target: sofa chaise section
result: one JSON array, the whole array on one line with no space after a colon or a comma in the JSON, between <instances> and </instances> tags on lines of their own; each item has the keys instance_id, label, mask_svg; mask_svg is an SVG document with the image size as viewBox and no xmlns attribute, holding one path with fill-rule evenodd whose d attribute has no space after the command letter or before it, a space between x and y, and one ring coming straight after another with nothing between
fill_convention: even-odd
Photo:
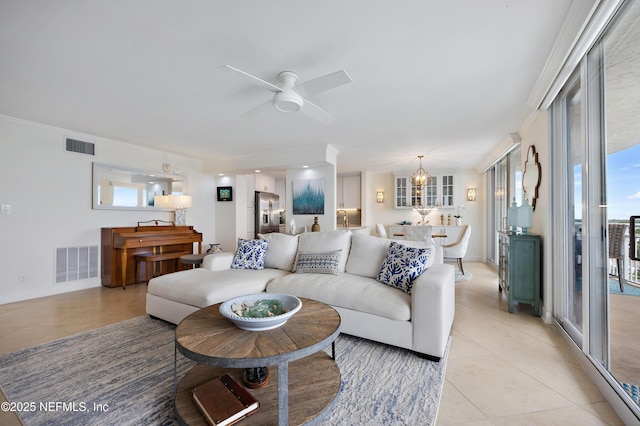
<instances>
[{"instance_id":1,"label":"sofa chaise section","mask_svg":"<svg viewBox=\"0 0 640 426\"><path fill-rule=\"evenodd\" d=\"M273 278L291 273L283 270L270 268L259 270L229 269L233 259L233 253L219 253L205 256L203 260L203 267L160 276L150 280L146 297L146 310L149 315L177 324L188 315L204 307L219 303L240 295L264 292L267 284Z\"/></svg>"}]
</instances>

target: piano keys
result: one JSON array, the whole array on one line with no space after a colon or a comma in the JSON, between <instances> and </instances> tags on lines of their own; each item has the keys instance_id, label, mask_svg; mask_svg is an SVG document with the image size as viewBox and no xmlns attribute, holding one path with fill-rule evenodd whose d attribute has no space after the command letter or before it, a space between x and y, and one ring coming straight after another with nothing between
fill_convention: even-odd
<instances>
[{"instance_id":1,"label":"piano keys","mask_svg":"<svg viewBox=\"0 0 640 426\"><path fill-rule=\"evenodd\" d=\"M192 226L160 225L139 226L134 227L115 227L102 228L101 237L101 258L102 266L101 271L102 285L109 287L121 286L124 290L127 284L137 283L135 255L143 254L159 254L172 253L193 254L194 243L198 243L198 253L202 253L202 234L194 230ZM173 272L179 269L168 262L164 267L169 272ZM149 278L149 271L144 272Z\"/></svg>"}]
</instances>

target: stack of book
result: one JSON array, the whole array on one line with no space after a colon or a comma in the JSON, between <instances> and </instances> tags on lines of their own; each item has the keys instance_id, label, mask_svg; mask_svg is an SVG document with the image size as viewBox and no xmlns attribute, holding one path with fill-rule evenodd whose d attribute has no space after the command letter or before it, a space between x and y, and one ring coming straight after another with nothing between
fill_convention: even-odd
<instances>
[{"instance_id":1,"label":"stack of book","mask_svg":"<svg viewBox=\"0 0 640 426\"><path fill-rule=\"evenodd\" d=\"M246 389L228 374L225 374L202 384L193 389L193 398L199 409L210 425L217 426L231 425L252 414L259 408L259 401Z\"/></svg>"}]
</instances>

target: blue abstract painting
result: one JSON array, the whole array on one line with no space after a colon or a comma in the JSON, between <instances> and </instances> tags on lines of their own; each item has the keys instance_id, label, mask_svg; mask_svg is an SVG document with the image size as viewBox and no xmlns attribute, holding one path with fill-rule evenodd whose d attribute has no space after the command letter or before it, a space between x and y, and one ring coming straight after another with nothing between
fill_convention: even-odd
<instances>
[{"instance_id":1,"label":"blue abstract painting","mask_svg":"<svg viewBox=\"0 0 640 426\"><path fill-rule=\"evenodd\" d=\"M295 180L292 182L293 202L293 215L305 215L324 214L324 200L325 178L318 178L316 179Z\"/></svg>"}]
</instances>

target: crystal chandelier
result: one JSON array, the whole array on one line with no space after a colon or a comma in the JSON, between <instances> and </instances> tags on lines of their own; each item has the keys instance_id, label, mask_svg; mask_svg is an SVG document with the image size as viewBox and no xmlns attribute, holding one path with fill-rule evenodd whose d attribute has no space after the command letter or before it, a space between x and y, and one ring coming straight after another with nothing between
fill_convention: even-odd
<instances>
[{"instance_id":1,"label":"crystal chandelier","mask_svg":"<svg viewBox=\"0 0 640 426\"><path fill-rule=\"evenodd\" d=\"M412 174L411 181L413 186L418 188L419 190L423 189L427 182L428 174L426 170L422 167L422 161L423 155L418 155L419 161L419 167L413 175Z\"/></svg>"}]
</instances>

